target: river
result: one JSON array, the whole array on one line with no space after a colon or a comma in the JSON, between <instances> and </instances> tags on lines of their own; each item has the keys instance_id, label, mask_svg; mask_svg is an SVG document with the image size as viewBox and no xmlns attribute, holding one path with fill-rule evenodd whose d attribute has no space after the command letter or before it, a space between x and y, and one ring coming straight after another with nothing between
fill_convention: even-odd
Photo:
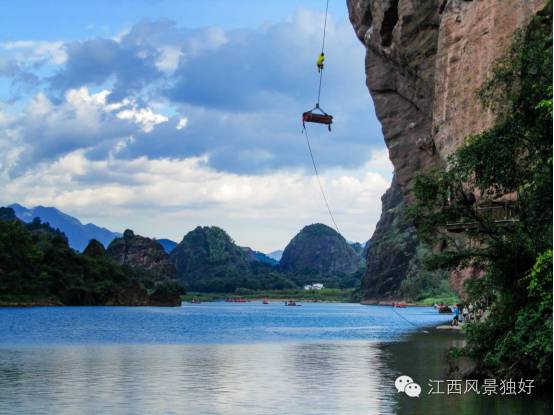
<instances>
[{"instance_id":1,"label":"river","mask_svg":"<svg viewBox=\"0 0 554 415\"><path fill-rule=\"evenodd\" d=\"M427 395L426 379L443 378L443 351L459 340L452 334L423 329L448 320L429 308L410 307L403 309L352 304L304 304L300 307L285 307L280 301L264 305L258 302L244 304L208 303L172 308L84 307L4 308L0 312L0 414L281 414L458 414L515 414L525 406L527 415L545 413L544 403L520 397L434 396ZM396 391L393 381L401 374L408 374L421 383L423 391L419 398L412 398Z\"/></svg>"}]
</instances>

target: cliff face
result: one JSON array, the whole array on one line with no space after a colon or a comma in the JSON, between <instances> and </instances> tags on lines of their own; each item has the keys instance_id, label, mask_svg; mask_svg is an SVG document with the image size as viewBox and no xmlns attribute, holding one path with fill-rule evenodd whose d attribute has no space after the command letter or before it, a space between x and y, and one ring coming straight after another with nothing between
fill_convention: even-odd
<instances>
[{"instance_id":1,"label":"cliff face","mask_svg":"<svg viewBox=\"0 0 554 415\"><path fill-rule=\"evenodd\" d=\"M347 0L351 20L357 36L367 48L366 65L367 85L374 101L399 185L409 202L411 185L417 171L422 168L444 164L446 159L463 141L468 134L476 133L492 126L493 116L482 108L475 94L490 72L492 65L506 50L516 29L525 25L544 4L543 0Z\"/></svg>"},{"instance_id":2,"label":"cliff face","mask_svg":"<svg viewBox=\"0 0 554 415\"><path fill-rule=\"evenodd\" d=\"M545 4L545 0L347 0L350 18L356 34L367 49L365 64L367 86L371 94L395 171L395 181L392 188L383 199L383 215L371 242L366 275L364 279L365 297L386 296L390 289L396 289L408 271L405 255L407 251L386 249L385 226L397 222L404 205L398 202L393 210L387 209L392 194L400 190L406 203L412 199L411 188L417 171L434 166L444 166L448 157L461 145L467 136L488 129L494 122L493 114L483 109L475 94L489 74L495 61L502 55L511 42L514 32L525 25ZM399 231L396 242L402 246L412 246L412 233ZM389 271L396 266L396 272Z\"/></svg>"},{"instance_id":3,"label":"cliff face","mask_svg":"<svg viewBox=\"0 0 554 415\"><path fill-rule=\"evenodd\" d=\"M366 257L366 271L362 281L362 289L365 301L378 301L398 298L398 293L403 279L407 276L415 258L417 249L419 243L416 230L412 224L403 218L404 200L398 183L394 177L390 189L382 196L382 214L374 233L369 242Z\"/></svg>"}]
</instances>

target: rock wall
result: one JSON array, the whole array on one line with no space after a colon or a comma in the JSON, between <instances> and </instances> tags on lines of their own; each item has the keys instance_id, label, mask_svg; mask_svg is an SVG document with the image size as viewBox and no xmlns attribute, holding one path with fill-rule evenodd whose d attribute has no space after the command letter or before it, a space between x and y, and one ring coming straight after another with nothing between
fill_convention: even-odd
<instances>
[{"instance_id":1,"label":"rock wall","mask_svg":"<svg viewBox=\"0 0 554 415\"><path fill-rule=\"evenodd\" d=\"M400 187L394 177L391 186L382 197L382 214L374 233L368 244L366 259L366 271L362 281L363 298L365 302L375 302L398 299L398 292L405 277L413 264L419 243L415 227L403 217L405 204Z\"/></svg>"},{"instance_id":2,"label":"rock wall","mask_svg":"<svg viewBox=\"0 0 554 415\"><path fill-rule=\"evenodd\" d=\"M494 63L505 51L517 29L527 24L531 17L544 7L545 0L347 0L350 18L356 34L367 50L365 59L366 83L375 105L391 160L394 166L396 181L393 185L399 187L407 204L412 198L411 190L417 171L434 166L443 167L448 157L462 144L467 136L488 129L494 122L493 115L482 107L476 97L476 92L490 73ZM402 253L395 259L388 250L373 246L375 257L369 258L364 284L366 298L383 291L374 287L384 283L387 264L406 264ZM394 222L384 208L381 221ZM398 267L398 279L408 272ZM407 239L398 243L405 244L411 240L411 235L405 235ZM393 214L400 215L403 208L397 208ZM390 287L397 287L400 282L394 281Z\"/></svg>"},{"instance_id":3,"label":"rock wall","mask_svg":"<svg viewBox=\"0 0 554 415\"><path fill-rule=\"evenodd\" d=\"M493 64L504 52L509 45L515 31L526 24L534 14L544 6L546 0L347 0L350 18L357 36L367 48L366 61L367 85L374 101L378 117L381 122L385 139L400 187L409 203L411 185L417 171L430 166L443 165L448 155L458 148L468 134L477 133L491 126L494 120L492 115L482 108L475 95L482 83L490 73Z\"/></svg>"}]
</instances>

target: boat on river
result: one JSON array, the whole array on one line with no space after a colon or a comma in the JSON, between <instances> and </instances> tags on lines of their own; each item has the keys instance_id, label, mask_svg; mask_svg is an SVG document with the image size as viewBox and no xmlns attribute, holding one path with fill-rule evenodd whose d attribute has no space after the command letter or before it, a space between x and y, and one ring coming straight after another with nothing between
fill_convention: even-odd
<instances>
[{"instance_id":1,"label":"boat on river","mask_svg":"<svg viewBox=\"0 0 554 415\"><path fill-rule=\"evenodd\" d=\"M298 304L294 301L285 301L285 306L301 306L301 304Z\"/></svg>"}]
</instances>

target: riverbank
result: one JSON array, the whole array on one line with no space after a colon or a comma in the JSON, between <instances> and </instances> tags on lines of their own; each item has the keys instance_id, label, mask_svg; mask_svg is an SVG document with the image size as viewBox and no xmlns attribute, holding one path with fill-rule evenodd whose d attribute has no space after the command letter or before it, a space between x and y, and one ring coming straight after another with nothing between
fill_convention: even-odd
<instances>
[{"instance_id":1,"label":"riverbank","mask_svg":"<svg viewBox=\"0 0 554 415\"><path fill-rule=\"evenodd\" d=\"M450 373L451 369L448 360L448 352L455 347L459 348L465 346L465 336L462 330L442 330L435 327L424 331L419 331L404 337L401 341L390 343L385 343L381 346L387 371L390 375L390 388L394 390L394 382L397 376L408 375L423 388L419 398L411 398L402 393L395 393L395 414L455 414L470 415L474 414L501 415L539 415L552 413L552 403L537 394L525 395L520 394L514 396L497 394L489 396L472 392L466 393L464 386L460 394L454 393L447 394L447 381L460 381L463 386L464 381L459 374ZM431 381L442 381L439 394L430 394ZM500 385L500 378L495 382Z\"/></svg>"},{"instance_id":2,"label":"riverbank","mask_svg":"<svg viewBox=\"0 0 554 415\"><path fill-rule=\"evenodd\" d=\"M0 307L28 307L51 306L61 306L63 305L57 298L51 297L23 296L5 296L0 298Z\"/></svg>"},{"instance_id":3,"label":"riverbank","mask_svg":"<svg viewBox=\"0 0 554 415\"><path fill-rule=\"evenodd\" d=\"M361 304L366 305L391 305L400 303L409 306L423 306L428 307L443 303L444 304L456 304L460 302L460 298L453 294L450 295L427 297L416 301L399 298L395 299L365 299L361 301Z\"/></svg>"},{"instance_id":4,"label":"riverbank","mask_svg":"<svg viewBox=\"0 0 554 415\"><path fill-rule=\"evenodd\" d=\"M318 302L341 303L359 303L359 299L357 296L357 291L353 289L324 289L320 290L277 290L243 291L234 294L224 293L209 293L191 292L182 296L182 302L191 302L196 301L203 302L222 301L228 298L236 298L238 297L253 301L267 298L270 301L277 301L292 300L298 302Z\"/></svg>"}]
</instances>

